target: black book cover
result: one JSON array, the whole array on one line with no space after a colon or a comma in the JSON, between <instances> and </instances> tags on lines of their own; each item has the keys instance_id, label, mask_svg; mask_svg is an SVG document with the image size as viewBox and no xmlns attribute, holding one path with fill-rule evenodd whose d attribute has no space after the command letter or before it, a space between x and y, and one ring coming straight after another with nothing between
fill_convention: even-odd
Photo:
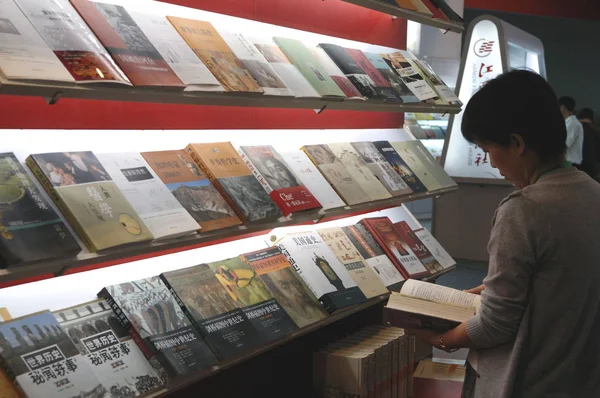
<instances>
[{"instance_id":1,"label":"black book cover","mask_svg":"<svg viewBox=\"0 0 600 398\"><path fill-rule=\"evenodd\" d=\"M40 192L13 153L1 153L0 158L0 267L4 267L24 263L75 256L81 251L80 247L58 215L51 206L47 198Z\"/></svg>"},{"instance_id":2,"label":"black book cover","mask_svg":"<svg viewBox=\"0 0 600 398\"><path fill-rule=\"evenodd\" d=\"M375 141L373 143L391 166L403 179L410 188L416 193L427 192L427 188L424 185L406 163L388 141Z\"/></svg>"}]
</instances>

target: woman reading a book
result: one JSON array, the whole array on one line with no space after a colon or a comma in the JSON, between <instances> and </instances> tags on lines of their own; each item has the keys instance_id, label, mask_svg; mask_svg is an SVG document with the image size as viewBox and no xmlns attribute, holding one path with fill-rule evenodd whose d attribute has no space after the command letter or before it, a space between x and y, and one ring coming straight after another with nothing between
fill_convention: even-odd
<instances>
[{"instance_id":1,"label":"woman reading a book","mask_svg":"<svg viewBox=\"0 0 600 398\"><path fill-rule=\"evenodd\" d=\"M600 232L600 185L565 161L566 128L553 90L543 78L531 72L519 70L506 73L489 82L473 96L464 113L461 130L465 138L488 153L493 166L517 188L500 205L495 214L489 245L489 270L483 285L471 291L481 295L481 307L477 314L459 326L444 333L421 330L415 332L421 339L441 349L472 348L462 397L491 398L523 397L527 398L548 397L592 398L600 395L600 245L592 243Z\"/></svg>"}]
</instances>

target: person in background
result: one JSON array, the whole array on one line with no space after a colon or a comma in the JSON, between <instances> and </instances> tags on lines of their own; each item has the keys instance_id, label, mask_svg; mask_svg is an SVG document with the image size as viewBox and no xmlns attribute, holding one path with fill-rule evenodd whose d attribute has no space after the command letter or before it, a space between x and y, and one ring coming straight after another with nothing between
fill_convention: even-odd
<instances>
[{"instance_id":1,"label":"person in background","mask_svg":"<svg viewBox=\"0 0 600 398\"><path fill-rule=\"evenodd\" d=\"M577 167L580 167L582 162L584 134L582 125L578 120L574 113L575 112L576 102L572 97L565 97L558 98L558 103L560 106L560 111L564 117L567 131L566 144L567 148L566 153L566 160Z\"/></svg>"},{"instance_id":2,"label":"person in background","mask_svg":"<svg viewBox=\"0 0 600 398\"><path fill-rule=\"evenodd\" d=\"M600 131L595 124L595 115L593 110L589 108L583 108L578 113L577 117L583 127L584 135L582 170L589 174L594 179L598 180L600 172Z\"/></svg>"},{"instance_id":3,"label":"person in background","mask_svg":"<svg viewBox=\"0 0 600 398\"><path fill-rule=\"evenodd\" d=\"M463 398L600 398L600 278L600 246L592 242L600 232L600 185L565 160L567 131L554 91L542 77L530 71L513 70L490 81L473 96L466 107L462 122L462 133L466 140L477 145L489 154L491 164L517 188L500 203L495 215L489 243L489 269L482 285L470 291L481 295L481 306L477 314L455 328L443 333L432 330L411 331L425 342L444 350L471 348L463 390Z\"/></svg>"}]
</instances>

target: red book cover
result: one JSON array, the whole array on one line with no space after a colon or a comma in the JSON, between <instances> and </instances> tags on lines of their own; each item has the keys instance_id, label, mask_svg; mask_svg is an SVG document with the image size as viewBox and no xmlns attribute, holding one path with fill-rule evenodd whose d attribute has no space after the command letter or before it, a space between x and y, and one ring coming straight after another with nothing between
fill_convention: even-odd
<instances>
[{"instance_id":1,"label":"red book cover","mask_svg":"<svg viewBox=\"0 0 600 398\"><path fill-rule=\"evenodd\" d=\"M429 276L430 273L421 262L396 230L390 219L386 217L378 217L374 218L365 218L359 222L370 232L392 262L405 278L417 279L423 277Z\"/></svg>"},{"instance_id":2,"label":"red book cover","mask_svg":"<svg viewBox=\"0 0 600 398\"><path fill-rule=\"evenodd\" d=\"M430 273L431 274L435 274L444 270L437 260L417 236L406 222L402 221L394 224L396 230L408 245L416 256Z\"/></svg>"},{"instance_id":3,"label":"red book cover","mask_svg":"<svg viewBox=\"0 0 600 398\"><path fill-rule=\"evenodd\" d=\"M433 4L430 0L420 0L433 14L433 18L442 20L449 21L449 19L447 15L440 9Z\"/></svg>"},{"instance_id":4,"label":"red book cover","mask_svg":"<svg viewBox=\"0 0 600 398\"><path fill-rule=\"evenodd\" d=\"M384 78L382 74L378 71L376 67L372 64L361 50L345 48L346 52L375 83L379 87L392 87L388 80Z\"/></svg>"},{"instance_id":5,"label":"red book cover","mask_svg":"<svg viewBox=\"0 0 600 398\"><path fill-rule=\"evenodd\" d=\"M112 4L98 3L86 0L71 0L72 4L110 54L116 63L124 72L134 86L148 86L171 87L184 89L186 85L179 79L139 27L133 20L124 7Z\"/></svg>"}]
</instances>

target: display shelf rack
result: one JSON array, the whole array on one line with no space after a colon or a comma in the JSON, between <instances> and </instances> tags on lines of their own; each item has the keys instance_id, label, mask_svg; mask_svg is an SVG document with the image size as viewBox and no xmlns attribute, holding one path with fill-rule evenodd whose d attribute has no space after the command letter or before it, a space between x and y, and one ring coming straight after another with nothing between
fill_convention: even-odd
<instances>
[{"instance_id":1,"label":"display shelf rack","mask_svg":"<svg viewBox=\"0 0 600 398\"><path fill-rule=\"evenodd\" d=\"M0 94L39 97L45 98L49 104L54 104L62 98L157 103L217 106L313 109L321 112L327 109L378 112L415 112L449 114L455 114L461 112L461 107L457 106L416 103L397 103L368 100L318 99L308 99L262 95L247 95L236 93L192 92L139 88L107 86L97 84L93 85L57 84L35 83L5 80L0 76Z\"/></svg>"},{"instance_id":2,"label":"display shelf rack","mask_svg":"<svg viewBox=\"0 0 600 398\"><path fill-rule=\"evenodd\" d=\"M429 192L402 196L325 211L304 213L298 213L287 219L266 223L262 223L206 233L196 234L176 239L125 246L98 253L83 253L74 258L54 260L35 264L19 265L0 270L0 288L31 282L32 278L41 279L48 278L112 266L134 261L176 253L245 238L266 234L276 228L298 225L314 225L314 224L396 207L406 202L433 197L437 197L457 189L457 187L451 187Z\"/></svg>"},{"instance_id":3,"label":"display shelf rack","mask_svg":"<svg viewBox=\"0 0 600 398\"><path fill-rule=\"evenodd\" d=\"M464 33L464 24L457 22L447 21L431 17L425 14L410 10L401 8L395 5L386 3L380 0L342 0L359 6L402 18L456 33Z\"/></svg>"}]
</instances>

